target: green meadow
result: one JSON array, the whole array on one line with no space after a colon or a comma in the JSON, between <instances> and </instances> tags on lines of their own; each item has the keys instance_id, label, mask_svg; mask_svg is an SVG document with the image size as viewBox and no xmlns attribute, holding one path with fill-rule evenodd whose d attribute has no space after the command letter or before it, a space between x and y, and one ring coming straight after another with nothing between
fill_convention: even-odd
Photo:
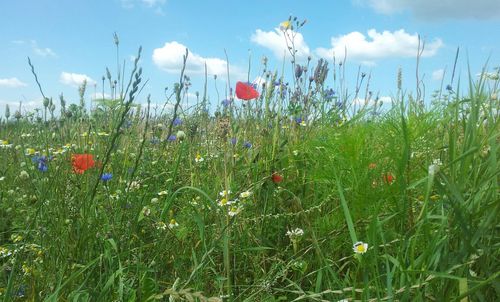
<instances>
[{"instance_id":1,"label":"green meadow","mask_svg":"<svg viewBox=\"0 0 500 302\"><path fill-rule=\"evenodd\" d=\"M407 80L395 69L393 97L382 100L370 92L370 76L359 72L355 86L345 86L345 62L308 60L304 66L293 61L283 62L283 70L268 70L267 60L262 60L259 71L264 81L252 87L245 79L230 79L228 87L220 87L224 100L210 93L216 79L205 76L205 86L193 88L183 68L158 107L143 88L148 76L141 71L139 50L134 65L126 70L110 68L103 79L109 99L91 99L85 83L79 90L80 100L70 102L62 96L46 96L34 63L28 63L44 99L41 109L29 112L7 107L0 123L0 299L7 301L495 301L500 296L499 145L499 71L486 64L481 75L458 76L427 98L419 81L413 92L401 89ZM259 95L246 100L244 94L255 90ZM188 103L188 94L197 91Z\"/></svg>"}]
</instances>

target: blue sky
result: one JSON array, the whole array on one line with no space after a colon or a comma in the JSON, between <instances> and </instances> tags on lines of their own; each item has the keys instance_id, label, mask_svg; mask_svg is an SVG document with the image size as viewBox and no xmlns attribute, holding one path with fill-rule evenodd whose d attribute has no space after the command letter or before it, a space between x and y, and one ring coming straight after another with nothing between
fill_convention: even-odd
<instances>
[{"instance_id":1,"label":"blue sky","mask_svg":"<svg viewBox=\"0 0 500 302\"><path fill-rule=\"evenodd\" d=\"M377 0L313 1L244 1L116 0L19 0L0 2L0 107L2 113L7 103L14 111L22 100L24 111L42 106L42 99L27 63L28 56L34 64L45 94L57 100L62 92L70 103L78 101L78 86L84 78L89 82L87 99L94 97L94 90L102 92L101 79L107 67L116 74L116 53L112 33L117 32L120 39L120 64L125 60L128 71L139 46L143 47L141 64L144 78L150 80L138 100L142 103L149 92L154 103L164 103L164 87L171 88L178 79L184 47L189 48L188 73L192 80L191 92L203 90L202 66L207 63L210 75L209 87L213 87L213 73L218 74L219 91L224 91L226 63L224 49L228 53L232 82L246 79L249 54L252 58L250 81L255 80L260 74L262 56L269 57L269 70L280 70L283 63L284 40L278 27L291 14L307 22L297 35L298 62L303 64L310 55L314 64L321 56L331 61L333 52L338 57L343 57L343 49L347 48L348 85L354 90L357 68L372 75L370 89L381 96L390 96L396 92L396 74L399 66L403 69L403 82L406 90L415 91L415 55L418 34L425 39L426 47L420 68L428 94L440 85L443 72L445 85L449 82L456 49L460 46L461 52L458 68L462 77L466 75L468 59L474 74L479 72L488 59L490 69L500 65L500 1L496 0ZM211 103L220 101L210 88ZM110 93L106 85L105 94Z\"/></svg>"}]
</instances>

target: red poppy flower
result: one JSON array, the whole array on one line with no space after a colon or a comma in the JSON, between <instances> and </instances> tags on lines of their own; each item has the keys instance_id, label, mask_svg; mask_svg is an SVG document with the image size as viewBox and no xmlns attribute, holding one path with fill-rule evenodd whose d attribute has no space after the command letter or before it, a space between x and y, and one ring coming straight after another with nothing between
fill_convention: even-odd
<instances>
[{"instance_id":1,"label":"red poppy flower","mask_svg":"<svg viewBox=\"0 0 500 302\"><path fill-rule=\"evenodd\" d=\"M259 97L259 92L250 84L241 82L237 82L236 85L236 96L240 99L245 100L249 100L254 99Z\"/></svg>"},{"instance_id":2,"label":"red poppy flower","mask_svg":"<svg viewBox=\"0 0 500 302\"><path fill-rule=\"evenodd\" d=\"M283 176L282 176L276 172L275 171L272 175L272 177L271 177L273 182L275 183L279 183L283 181Z\"/></svg>"},{"instance_id":3,"label":"red poppy flower","mask_svg":"<svg viewBox=\"0 0 500 302\"><path fill-rule=\"evenodd\" d=\"M82 174L87 170L95 166L95 161L94 163L93 155L89 154L74 154L71 159L72 163L73 171L78 174Z\"/></svg>"},{"instance_id":4,"label":"red poppy flower","mask_svg":"<svg viewBox=\"0 0 500 302\"><path fill-rule=\"evenodd\" d=\"M387 174L383 175L383 180L384 178L385 183L390 184L392 184L394 182L395 178L391 173L385 173Z\"/></svg>"}]
</instances>

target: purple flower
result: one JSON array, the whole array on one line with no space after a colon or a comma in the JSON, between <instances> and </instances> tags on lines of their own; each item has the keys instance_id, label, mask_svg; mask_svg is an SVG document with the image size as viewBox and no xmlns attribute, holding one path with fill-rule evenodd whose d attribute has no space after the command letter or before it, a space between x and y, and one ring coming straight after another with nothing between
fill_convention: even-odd
<instances>
[{"instance_id":1,"label":"purple flower","mask_svg":"<svg viewBox=\"0 0 500 302\"><path fill-rule=\"evenodd\" d=\"M177 136L176 138L176 135L173 135L173 134L169 136L167 140L171 142L176 140Z\"/></svg>"},{"instance_id":2,"label":"purple flower","mask_svg":"<svg viewBox=\"0 0 500 302\"><path fill-rule=\"evenodd\" d=\"M222 105L225 107L229 106L231 104L231 100L229 99L226 99L222 100Z\"/></svg>"},{"instance_id":3,"label":"purple flower","mask_svg":"<svg viewBox=\"0 0 500 302\"><path fill-rule=\"evenodd\" d=\"M237 143L237 139L235 138L231 138L231 143L233 146Z\"/></svg>"},{"instance_id":4,"label":"purple flower","mask_svg":"<svg viewBox=\"0 0 500 302\"><path fill-rule=\"evenodd\" d=\"M31 161L37 165L37 169L42 172L46 172L48 171L48 167L47 163L51 159L46 156L34 156Z\"/></svg>"},{"instance_id":5,"label":"purple flower","mask_svg":"<svg viewBox=\"0 0 500 302\"><path fill-rule=\"evenodd\" d=\"M175 126L178 126L182 124L182 120L179 118L175 118L173 122L174 127Z\"/></svg>"},{"instance_id":6,"label":"purple flower","mask_svg":"<svg viewBox=\"0 0 500 302\"><path fill-rule=\"evenodd\" d=\"M252 147L252 145L249 141L245 141L243 144L243 148L244 147L248 149Z\"/></svg>"},{"instance_id":7,"label":"purple flower","mask_svg":"<svg viewBox=\"0 0 500 302\"><path fill-rule=\"evenodd\" d=\"M300 124L302 122L302 118L300 117L295 117L295 119L294 119L297 124Z\"/></svg>"},{"instance_id":8,"label":"purple flower","mask_svg":"<svg viewBox=\"0 0 500 302\"><path fill-rule=\"evenodd\" d=\"M113 176L112 173L104 173L103 175L102 173L101 180L104 182L106 182L112 179Z\"/></svg>"},{"instance_id":9,"label":"purple flower","mask_svg":"<svg viewBox=\"0 0 500 302\"><path fill-rule=\"evenodd\" d=\"M326 99L331 99L335 96L335 92L331 87L329 90L328 88L325 92L325 95Z\"/></svg>"}]
</instances>

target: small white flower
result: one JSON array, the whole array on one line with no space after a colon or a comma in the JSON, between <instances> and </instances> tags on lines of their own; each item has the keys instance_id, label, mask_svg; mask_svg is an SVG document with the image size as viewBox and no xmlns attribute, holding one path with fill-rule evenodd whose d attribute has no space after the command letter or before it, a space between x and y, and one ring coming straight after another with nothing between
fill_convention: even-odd
<instances>
[{"instance_id":1,"label":"small white flower","mask_svg":"<svg viewBox=\"0 0 500 302\"><path fill-rule=\"evenodd\" d=\"M19 177L24 180L28 179L29 177L28 171L27 173L24 169L22 172L21 170Z\"/></svg>"},{"instance_id":2,"label":"small white flower","mask_svg":"<svg viewBox=\"0 0 500 302\"><path fill-rule=\"evenodd\" d=\"M172 218L170 221L169 225L167 226L171 229L178 227L179 225L176 221L176 220Z\"/></svg>"},{"instance_id":3,"label":"small white flower","mask_svg":"<svg viewBox=\"0 0 500 302\"><path fill-rule=\"evenodd\" d=\"M439 172L440 167L438 165L432 164L428 167L428 171L429 175L433 176L437 173Z\"/></svg>"},{"instance_id":4,"label":"small white flower","mask_svg":"<svg viewBox=\"0 0 500 302\"><path fill-rule=\"evenodd\" d=\"M239 206L233 206L229 208L228 215L232 217L238 214L242 211L243 207Z\"/></svg>"},{"instance_id":5,"label":"small white flower","mask_svg":"<svg viewBox=\"0 0 500 302\"><path fill-rule=\"evenodd\" d=\"M155 197L153 198L152 198L150 202L153 204L158 203L158 201L159 199Z\"/></svg>"},{"instance_id":6,"label":"small white flower","mask_svg":"<svg viewBox=\"0 0 500 302\"><path fill-rule=\"evenodd\" d=\"M161 192L157 193L159 197L160 196L167 195L168 193L169 192L165 190L163 191L159 191Z\"/></svg>"},{"instance_id":7,"label":"small white flower","mask_svg":"<svg viewBox=\"0 0 500 302\"><path fill-rule=\"evenodd\" d=\"M304 233L303 229L299 228L295 228L295 229L287 231L286 235L290 237L292 240L296 239L304 235Z\"/></svg>"},{"instance_id":8,"label":"small white flower","mask_svg":"<svg viewBox=\"0 0 500 302\"><path fill-rule=\"evenodd\" d=\"M1 178L0 176L0 181L6 180L4 179L7 177L3 176Z\"/></svg>"},{"instance_id":9,"label":"small white flower","mask_svg":"<svg viewBox=\"0 0 500 302\"><path fill-rule=\"evenodd\" d=\"M222 197L228 197L231 192L230 190L224 190L222 191L218 194Z\"/></svg>"},{"instance_id":10,"label":"small white flower","mask_svg":"<svg viewBox=\"0 0 500 302\"><path fill-rule=\"evenodd\" d=\"M357 242L353 245L353 249L354 253L358 254L362 254L366 253L366 252L368 248L368 244L360 241L358 242Z\"/></svg>"},{"instance_id":11,"label":"small white flower","mask_svg":"<svg viewBox=\"0 0 500 302\"><path fill-rule=\"evenodd\" d=\"M293 150L292 152L294 156L298 156L299 152L298 150Z\"/></svg>"},{"instance_id":12,"label":"small white flower","mask_svg":"<svg viewBox=\"0 0 500 302\"><path fill-rule=\"evenodd\" d=\"M247 190L248 191L245 191L241 193L240 194L240 198L247 198L251 196L252 194L252 192Z\"/></svg>"},{"instance_id":13,"label":"small white flower","mask_svg":"<svg viewBox=\"0 0 500 302\"><path fill-rule=\"evenodd\" d=\"M204 161L204 159L198 152L195 158L195 162L197 163L200 163Z\"/></svg>"}]
</instances>

